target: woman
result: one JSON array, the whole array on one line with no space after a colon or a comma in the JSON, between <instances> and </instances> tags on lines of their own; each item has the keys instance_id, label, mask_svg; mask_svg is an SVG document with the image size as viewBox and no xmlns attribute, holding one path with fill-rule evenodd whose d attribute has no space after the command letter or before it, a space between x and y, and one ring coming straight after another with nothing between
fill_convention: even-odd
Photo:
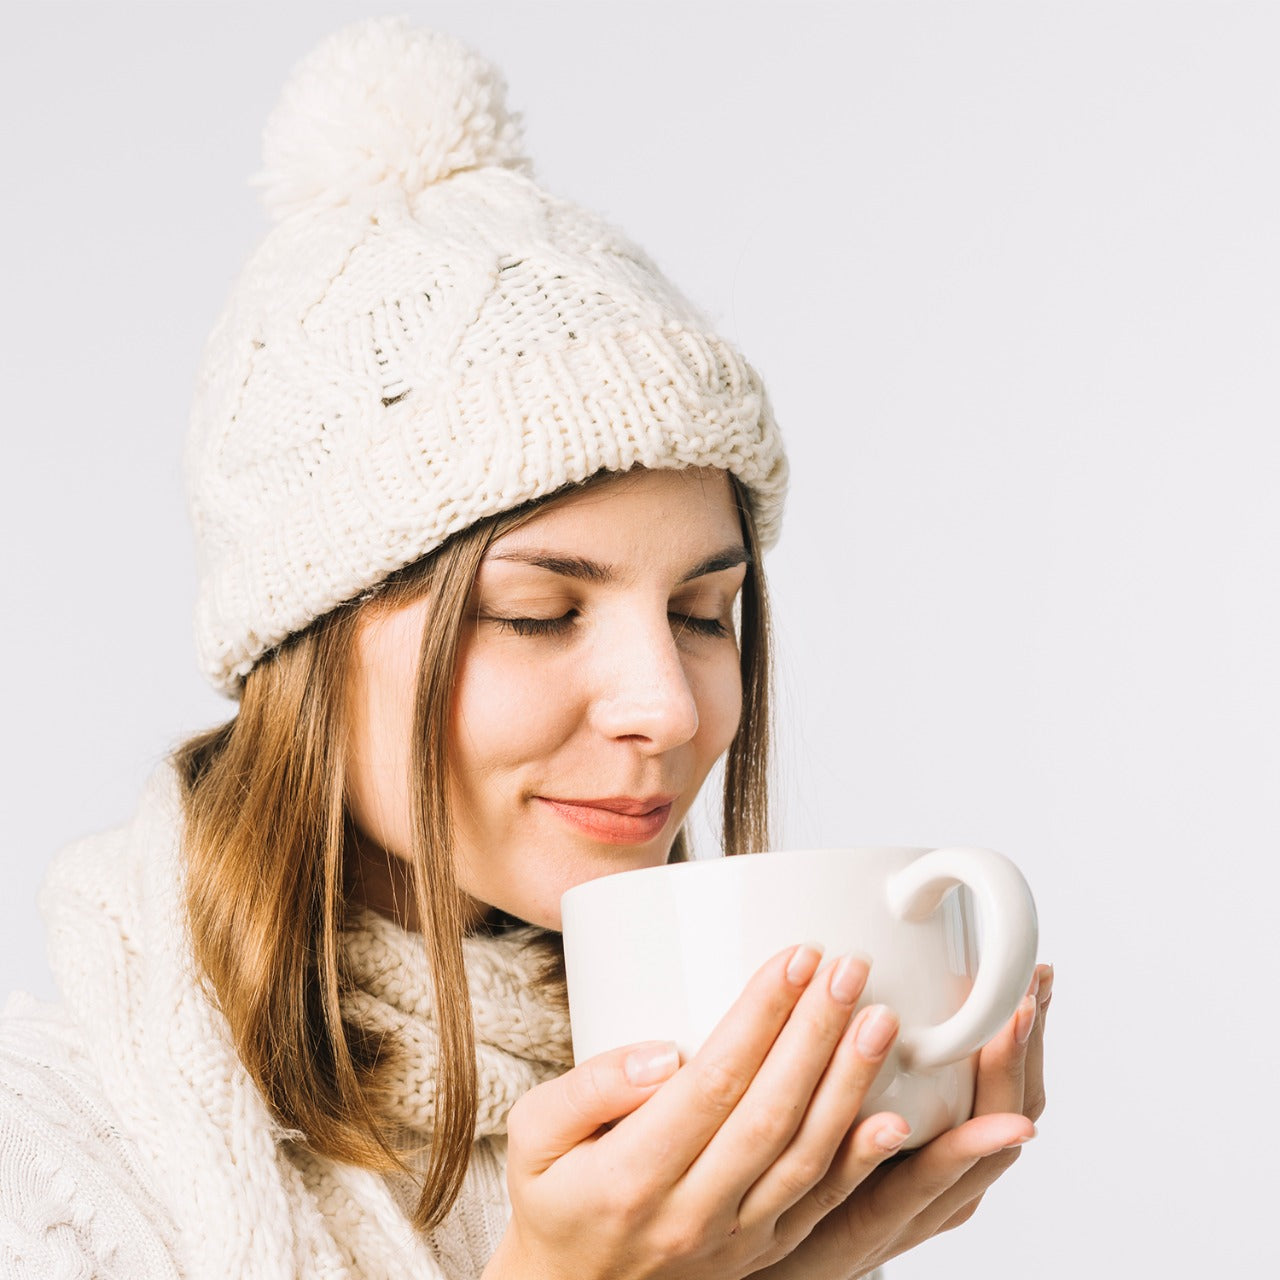
<instances>
[{"instance_id":1,"label":"woman","mask_svg":"<svg viewBox=\"0 0 1280 1280\"><path fill-rule=\"evenodd\" d=\"M908 1135L899 1116L853 1118L897 1031L891 1009L855 1009L867 966L797 945L763 967L700 1054L681 1066L669 1044L633 1045L572 1068L556 960L559 894L588 877L685 856L682 821L710 769L725 758L725 852L767 846L768 624L760 556L777 535L786 466L758 376L618 232L534 185L496 72L453 41L389 20L341 31L301 64L266 130L263 184L277 223L248 264L207 346L187 457L201 577L196 630L205 673L240 704L231 722L189 743L152 780L130 825L60 854L41 896L62 1005L11 1005L0 1056L1 1248L6 1274L170 1276L855 1276L965 1218L1035 1130L1048 973L1041 970L1016 1017L982 1055L975 1118L906 1158L892 1159Z\"/></svg>"}]
</instances>

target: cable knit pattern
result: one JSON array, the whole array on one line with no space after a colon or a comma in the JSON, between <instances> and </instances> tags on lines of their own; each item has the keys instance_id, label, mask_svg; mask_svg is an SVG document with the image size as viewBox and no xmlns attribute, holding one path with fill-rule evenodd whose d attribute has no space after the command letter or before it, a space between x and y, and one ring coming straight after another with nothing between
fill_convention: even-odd
<instances>
[{"instance_id":1,"label":"cable knit pattern","mask_svg":"<svg viewBox=\"0 0 1280 1280\"><path fill-rule=\"evenodd\" d=\"M777 537L787 473L781 442L760 377L636 246L598 216L543 191L530 176L500 73L456 41L393 19L358 24L331 37L296 70L267 129L263 184L278 222L248 261L207 344L195 394L187 453L188 489L200 570L196 628L201 667L217 687L232 693L259 657L283 639L477 521L606 471L710 466L731 471L748 486L764 546Z\"/></svg>"},{"instance_id":2,"label":"cable knit pattern","mask_svg":"<svg viewBox=\"0 0 1280 1280\"><path fill-rule=\"evenodd\" d=\"M93 1066L65 1012L17 992L11 999L0 1022L0 1275L6 1280L75 1277L103 1280L175 1280L180 1274L176 1264L177 1240L165 1208L150 1189L134 1147L121 1136L114 1112L94 1077Z\"/></svg>"},{"instance_id":3,"label":"cable knit pattern","mask_svg":"<svg viewBox=\"0 0 1280 1280\"><path fill-rule=\"evenodd\" d=\"M566 1007L541 998L537 981L543 959L526 947L535 930L526 930L500 940L469 938L464 943L476 1028L480 1099L476 1138L505 1133L507 1114L516 1100L532 1086L562 1073L573 1060ZM438 1047L429 969L418 938L373 912L364 911L357 914L355 930L344 935L344 948L358 986L343 1010L371 1027L391 1033L411 1048L404 1078L391 1077L398 1090L392 1117L409 1130L429 1134L434 1125L436 1095L431 1069Z\"/></svg>"},{"instance_id":4,"label":"cable knit pattern","mask_svg":"<svg viewBox=\"0 0 1280 1280\"><path fill-rule=\"evenodd\" d=\"M456 1212L430 1238L412 1228L413 1184L320 1158L273 1119L235 1052L225 1021L196 983L182 905L181 810L177 778L167 764L152 778L134 821L122 829L76 844L55 859L41 893L53 967L65 1004L52 1010L21 998L8 1009L0 1037L0 1275L265 1280L407 1280L478 1275L501 1234L507 1212L503 1180L505 1115L524 1089L565 1069L570 1059L568 1024L562 1004L541 1000L527 931L465 944L480 1047L482 1104L475 1154ZM420 938L369 912L359 912L344 937L344 952L361 989L350 1001L363 1017L407 1039L415 1062L399 1085L393 1118L426 1144L434 1112L434 1085L427 1065L436 1045L429 973Z\"/></svg>"}]
</instances>

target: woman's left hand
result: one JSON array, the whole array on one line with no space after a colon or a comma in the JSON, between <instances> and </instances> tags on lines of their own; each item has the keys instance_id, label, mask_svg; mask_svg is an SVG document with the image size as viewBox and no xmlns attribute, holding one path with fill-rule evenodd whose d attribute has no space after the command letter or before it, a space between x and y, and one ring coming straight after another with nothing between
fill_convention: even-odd
<instances>
[{"instance_id":1,"label":"woman's left hand","mask_svg":"<svg viewBox=\"0 0 1280 1280\"><path fill-rule=\"evenodd\" d=\"M896 1162L883 1165L869 1176L855 1157L857 1128L849 1135L827 1173L819 1195L808 1201L836 1206L815 1222L810 1234L786 1259L754 1274L764 1280L851 1280L868 1274L865 1267L849 1271L850 1241L857 1239L863 1253L868 1232L878 1223L906 1221L880 1243L877 1266L934 1236L963 1224L973 1215L987 1190L1017 1160L1020 1144L981 1158L970 1153L983 1150L984 1117L1018 1115L1034 1123L1045 1109L1043 1064L1045 1015L1052 992L1053 967L1041 964L1035 971L1026 999L1004 1029L982 1050L979 1057L973 1118Z\"/></svg>"}]
</instances>

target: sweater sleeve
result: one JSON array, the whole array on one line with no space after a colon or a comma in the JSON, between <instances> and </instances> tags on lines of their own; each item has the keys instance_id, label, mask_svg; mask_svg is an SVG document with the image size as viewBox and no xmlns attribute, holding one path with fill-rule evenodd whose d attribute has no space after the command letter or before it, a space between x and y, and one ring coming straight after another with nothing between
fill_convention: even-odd
<instances>
[{"instance_id":1,"label":"sweater sleeve","mask_svg":"<svg viewBox=\"0 0 1280 1280\"><path fill-rule=\"evenodd\" d=\"M13 1280L179 1280L171 1223L149 1188L135 1148L118 1130L109 1104L60 1009L19 993L10 1000L0 1021L0 1276Z\"/></svg>"}]
</instances>

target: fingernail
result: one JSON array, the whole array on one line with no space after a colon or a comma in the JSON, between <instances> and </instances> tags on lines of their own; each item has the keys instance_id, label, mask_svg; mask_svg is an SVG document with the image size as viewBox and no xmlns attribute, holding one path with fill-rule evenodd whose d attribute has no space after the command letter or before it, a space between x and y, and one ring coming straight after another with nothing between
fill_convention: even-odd
<instances>
[{"instance_id":1,"label":"fingernail","mask_svg":"<svg viewBox=\"0 0 1280 1280\"><path fill-rule=\"evenodd\" d=\"M1034 996L1029 995L1019 1004L1015 1026L1015 1036L1019 1044L1025 1045L1030 1037L1034 1024L1037 1006Z\"/></svg>"},{"instance_id":2,"label":"fingernail","mask_svg":"<svg viewBox=\"0 0 1280 1280\"><path fill-rule=\"evenodd\" d=\"M671 1076L679 1066L679 1053L674 1043L644 1045L632 1051L624 1060L624 1072L629 1082L639 1087L661 1082Z\"/></svg>"},{"instance_id":3,"label":"fingernail","mask_svg":"<svg viewBox=\"0 0 1280 1280\"><path fill-rule=\"evenodd\" d=\"M905 1130L897 1124L887 1124L878 1130L873 1139L874 1143L881 1151L890 1152L897 1150L911 1134L911 1130L908 1126Z\"/></svg>"},{"instance_id":4,"label":"fingernail","mask_svg":"<svg viewBox=\"0 0 1280 1280\"><path fill-rule=\"evenodd\" d=\"M833 970L830 982L830 993L836 1000L849 1005L854 1005L864 989L869 972L869 965L864 957L849 955L842 958Z\"/></svg>"},{"instance_id":5,"label":"fingernail","mask_svg":"<svg viewBox=\"0 0 1280 1280\"><path fill-rule=\"evenodd\" d=\"M896 1032L898 1023L895 1015L890 1009L882 1005L875 1005L864 1010L855 1033L855 1043L860 1053L865 1057L873 1059L882 1056L887 1050Z\"/></svg>"},{"instance_id":6,"label":"fingernail","mask_svg":"<svg viewBox=\"0 0 1280 1280\"><path fill-rule=\"evenodd\" d=\"M1028 990L1027 994L1033 997L1037 995L1040 987L1040 973L1038 967L1033 974Z\"/></svg>"},{"instance_id":7,"label":"fingernail","mask_svg":"<svg viewBox=\"0 0 1280 1280\"><path fill-rule=\"evenodd\" d=\"M821 960L822 952L820 948L811 944L803 944L794 951L787 965L786 972L787 979L796 986L806 985L813 977Z\"/></svg>"}]
</instances>

